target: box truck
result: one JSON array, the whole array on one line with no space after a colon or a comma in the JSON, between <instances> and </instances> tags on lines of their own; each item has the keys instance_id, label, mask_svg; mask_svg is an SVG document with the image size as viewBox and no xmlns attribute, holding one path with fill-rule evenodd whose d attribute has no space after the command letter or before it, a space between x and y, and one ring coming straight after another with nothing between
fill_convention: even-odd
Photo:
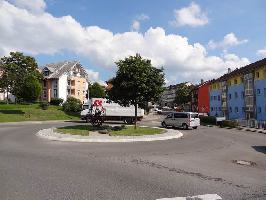
<instances>
[{"instance_id":1,"label":"box truck","mask_svg":"<svg viewBox=\"0 0 266 200\"><path fill-rule=\"evenodd\" d=\"M125 123L130 124L134 123L135 119L135 107L132 105L128 107L121 106L118 104L111 101L107 99L101 98L93 98L83 105L83 109L81 112L81 119L86 121L89 122L96 116L94 115L101 116L102 116L102 120L105 121L122 121ZM143 118L144 114L144 110L139 108L137 110L137 119L140 120Z\"/></svg>"}]
</instances>

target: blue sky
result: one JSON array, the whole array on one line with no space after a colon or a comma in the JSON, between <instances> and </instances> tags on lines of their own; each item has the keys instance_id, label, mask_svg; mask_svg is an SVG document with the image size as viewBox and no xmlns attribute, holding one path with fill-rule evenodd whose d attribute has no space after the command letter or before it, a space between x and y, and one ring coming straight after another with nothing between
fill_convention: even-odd
<instances>
[{"instance_id":1,"label":"blue sky","mask_svg":"<svg viewBox=\"0 0 266 200\"><path fill-rule=\"evenodd\" d=\"M184 81L198 82L200 78L209 79L223 74L228 67L236 68L266 57L266 11L266 0L201 0L190 1L184 0L106 0L78 0L74 1L66 0L0 0L0 42L2 46L0 50L0 56L5 55L10 51L21 51L36 58L39 65L64 60L79 60L87 69L92 78L97 81L104 81L113 76L116 71L114 61L139 51L143 57L149 58L156 67L164 66L168 84Z\"/></svg>"}]
</instances>

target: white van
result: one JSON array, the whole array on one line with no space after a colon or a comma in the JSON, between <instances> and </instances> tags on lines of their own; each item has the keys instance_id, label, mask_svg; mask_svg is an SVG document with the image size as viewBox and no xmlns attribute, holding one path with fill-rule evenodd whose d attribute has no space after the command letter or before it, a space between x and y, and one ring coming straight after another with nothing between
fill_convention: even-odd
<instances>
[{"instance_id":1,"label":"white van","mask_svg":"<svg viewBox=\"0 0 266 200\"><path fill-rule=\"evenodd\" d=\"M182 127L183 129L187 129L190 127L194 128L192 129L197 129L198 126L200 126L200 120L198 114L199 113L187 112L174 112L169 114L168 114L166 118L162 121L162 126L165 127L171 126L174 127Z\"/></svg>"}]
</instances>

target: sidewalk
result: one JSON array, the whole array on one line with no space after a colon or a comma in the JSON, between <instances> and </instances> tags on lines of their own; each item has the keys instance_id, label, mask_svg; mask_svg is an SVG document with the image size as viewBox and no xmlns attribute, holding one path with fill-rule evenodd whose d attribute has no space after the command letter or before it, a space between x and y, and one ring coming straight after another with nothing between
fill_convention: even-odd
<instances>
[{"instance_id":1,"label":"sidewalk","mask_svg":"<svg viewBox=\"0 0 266 200\"><path fill-rule=\"evenodd\" d=\"M55 128L50 128L48 129L44 129L39 131L36 135L41 138L58 141L77 142L109 142L140 142L157 141L175 139L181 138L183 135L182 133L176 130L170 129L165 129L166 131L165 133L152 135L136 136L110 136L107 134L100 134L97 132L90 132L90 135L88 136L73 135L67 134L61 134L54 131Z\"/></svg>"}]
</instances>

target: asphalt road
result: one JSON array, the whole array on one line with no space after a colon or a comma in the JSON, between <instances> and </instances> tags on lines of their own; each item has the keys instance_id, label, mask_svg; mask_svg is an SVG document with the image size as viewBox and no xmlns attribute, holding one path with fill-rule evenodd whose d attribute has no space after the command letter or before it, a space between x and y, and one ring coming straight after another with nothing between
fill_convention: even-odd
<instances>
[{"instance_id":1,"label":"asphalt road","mask_svg":"<svg viewBox=\"0 0 266 200\"><path fill-rule=\"evenodd\" d=\"M77 143L50 141L39 138L34 135L39 129L55 126L62 126L67 123L50 123L45 124L14 124L10 125L0 124L0 200L29 200L96 199L152 200L165 198L193 196L203 194L217 194L225 200L252 199L266 199L266 135L214 128L201 127L197 130L180 131L184 133L184 139L175 139L167 141L128 143ZM255 166L243 166L233 163L232 160L245 160L255 162ZM146 120L143 124L154 125L159 124L153 120Z\"/></svg>"}]
</instances>

